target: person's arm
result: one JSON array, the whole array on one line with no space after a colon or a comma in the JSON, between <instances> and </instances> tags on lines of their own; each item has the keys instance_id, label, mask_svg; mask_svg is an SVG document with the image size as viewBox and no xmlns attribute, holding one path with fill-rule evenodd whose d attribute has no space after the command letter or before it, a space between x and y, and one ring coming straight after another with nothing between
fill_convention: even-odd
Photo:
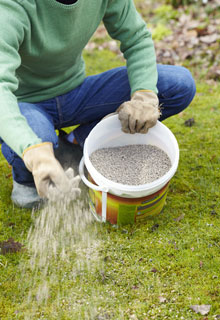
<instances>
[{"instance_id":1,"label":"person's arm","mask_svg":"<svg viewBox=\"0 0 220 320\"><path fill-rule=\"evenodd\" d=\"M110 0L103 21L106 28L111 37L120 41L121 43L120 48L126 60L129 80L131 88L131 96L135 91L142 90L151 90L155 93L157 93L157 72L155 50L150 31L147 28L145 23L137 11L132 0Z\"/></svg>"},{"instance_id":2,"label":"person's arm","mask_svg":"<svg viewBox=\"0 0 220 320\"><path fill-rule=\"evenodd\" d=\"M0 5L0 19L1 23L0 30L0 136L4 142L21 157L25 149L33 145L40 143L41 141L29 126L25 118L21 114L18 105L16 97L14 93L18 87L18 80L16 76L16 71L21 63L21 58L19 54L19 49L24 39L27 28L30 27L27 15L23 7L16 1L1 0Z\"/></svg>"},{"instance_id":3,"label":"person's arm","mask_svg":"<svg viewBox=\"0 0 220 320\"><path fill-rule=\"evenodd\" d=\"M133 0L109 0L108 6L103 21L107 30L111 37L120 41L121 43L120 48L123 53L127 63L128 76L131 89L131 100L123 103L117 110L119 118L122 126L122 130L127 133L147 133L148 129L154 126L160 116L159 105L159 101L157 95L158 90L156 86L157 82L157 71L155 51L151 35L140 15L138 13L134 5Z\"/></svg>"},{"instance_id":4,"label":"person's arm","mask_svg":"<svg viewBox=\"0 0 220 320\"><path fill-rule=\"evenodd\" d=\"M0 32L0 136L6 144L18 154L23 160L28 170L32 173L38 193L41 197L56 200L64 196L71 200L81 193L78 187L79 181L79 177L74 177L73 171L69 170L65 173L59 162L55 159L52 142L43 142L32 130L25 119L20 112L15 94L14 93L18 87L18 80L16 77L16 71L21 63L21 58L19 54L19 49L25 38L26 29L31 27L29 24L28 18L23 8L15 1L1 0L0 5L0 19L1 23Z\"/></svg>"}]
</instances>

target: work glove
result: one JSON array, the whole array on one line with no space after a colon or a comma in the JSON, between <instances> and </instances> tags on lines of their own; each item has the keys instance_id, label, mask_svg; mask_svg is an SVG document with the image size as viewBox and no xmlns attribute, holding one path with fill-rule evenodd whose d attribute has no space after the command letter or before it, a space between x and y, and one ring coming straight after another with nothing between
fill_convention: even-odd
<instances>
[{"instance_id":1,"label":"work glove","mask_svg":"<svg viewBox=\"0 0 220 320\"><path fill-rule=\"evenodd\" d=\"M148 129L154 126L160 116L158 96L152 91L146 91L136 91L133 95L130 101L124 102L116 111L118 114L119 120L121 121L122 129L125 133L132 133L130 134L139 133L147 133Z\"/></svg>"},{"instance_id":2,"label":"work glove","mask_svg":"<svg viewBox=\"0 0 220 320\"><path fill-rule=\"evenodd\" d=\"M28 170L32 173L36 187L38 193L40 197L45 198L52 200L58 200L65 197L70 200L75 199L80 193L80 189L78 188L80 177L78 176L74 177L74 173L72 168L70 168L65 172L60 164L54 155L53 147L52 143L48 142L44 142L30 147L25 150L23 154L23 160Z\"/></svg>"}]
</instances>

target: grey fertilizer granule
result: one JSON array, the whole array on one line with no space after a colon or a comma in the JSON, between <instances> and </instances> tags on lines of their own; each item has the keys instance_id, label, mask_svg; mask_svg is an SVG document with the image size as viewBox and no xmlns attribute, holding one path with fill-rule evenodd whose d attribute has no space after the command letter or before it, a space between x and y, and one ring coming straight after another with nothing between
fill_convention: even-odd
<instances>
[{"instance_id":1,"label":"grey fertilizer granule","mask_svg":"<svg viewBox=\"0 0 220 320\"><path fill-rule=\"evenodd\" d=\"M151 145L125 145L127 146L104 148L94 151L90 156L90 160L95 169L106 178L112 181L123 184L130 185L138 185L152 182L157 179L163 176L171 167L171 163L170 159L166 153L158 147Z\"/></svg>"}]
</instances>

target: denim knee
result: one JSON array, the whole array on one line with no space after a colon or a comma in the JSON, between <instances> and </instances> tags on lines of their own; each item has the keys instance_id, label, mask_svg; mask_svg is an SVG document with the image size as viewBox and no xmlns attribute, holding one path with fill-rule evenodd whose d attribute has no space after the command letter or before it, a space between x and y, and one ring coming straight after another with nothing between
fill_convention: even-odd
<instances>
[{"instance_id":1,"label":"denim knee","mask_svg":"<svg viewBox=\"0 0 220 320\"><path fill-rule=\"evenodd\" d=\"M53 133L49 132L42 132L36 135L38 135L38 136L42 141L43 142L51 142L53 144L54 148L57 148L58 146L58 136L56 134L55 129Z\"/></svg>"},{"instance_id":2,"label":"denim knee","mask_svg":"<svg viewBox=\"0 0 220 320\"><path fill-rule=\"evenodd\" d=\"M178 77L177 78L178 83L179 91L181 94L181 105L178 107L181 107L182 111L184 109L190 104L194 97L196 92L196 87L195 82L190 71L184 67L179 67L181 68L181 72L180 72Z\"/></svg>"},{"instance_id":3,"label":"denim knee","mask_svg":"<svg viewBox=\"0 0 220 320\"><path fill-rule=\"evenodd\" d=\"M2 145L2 146L1 150L3 155L9 164L12 165L15 157L16 155L16 154L7 144L3 142Z\"/></svg>"},{"instance_id":4,"label":"denim knee","mask_svg":"<svg viewBox=\"0 0 220 320\"><path fill-rule=\"evenodd\" d=\"M32 129L35 133L42 141L43 142L51 142L55 149L58 145L58 137L56 133L54 128L47 128L43 129L42 127L38 126L34 127L32 127Z\"/></svg>"},{"instance_id":5,"label":"denim knee","mask_svg":"<svg viewBox=\"0 0 220 320\"><path fill-rule=\"evenodd\" d=\"M7 144L2 141L2 145L1 150L3 155L9 164L13 166L14 159L16 158L20 158ZM58 146L58 138L55 131L54 130L54 134L52 134L49 132L40 132L42 133L37 136L41 138L43 142L51 142L56 149Z\"/></svg>"},{"instance_id":6,"label":"denim knee","mask_svg":"<svg viewBox=\"0 0 220 320\"><path fill-rule=\"evenodd\" d=\"M49 142L53 143L54 147L57 147L58 143L58 138L55 131L53 122L53 118L48 114L40 104L31 104L23 102L20 102L19 105L20 110L22 114L26 119L29 125L32 129L35 134L44 142Z\"/></svg>"},{"instance_id":7,"label":"denim knee","mask_svg":"<svg viewBox=\"0 0 220 320\"><path fill-rule=\"evenodd\" d=\"M3 143L2 146L2 153L7 161L12 167L12 172L13 180L20 184L21 184L28 186L33 187L35 186L32 174L27 169L23 161L7 144Z\"/></svg>"}]
</instances>

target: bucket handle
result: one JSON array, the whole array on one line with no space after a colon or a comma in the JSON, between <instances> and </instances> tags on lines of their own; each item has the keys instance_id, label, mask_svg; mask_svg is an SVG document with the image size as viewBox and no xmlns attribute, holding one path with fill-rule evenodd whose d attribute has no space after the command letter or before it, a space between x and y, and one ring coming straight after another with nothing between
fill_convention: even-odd
<instances>
[{"instance_id":1,"label":"bucket handle","mask_svg":"<svg viewBox=\"0 0 220 320\"><path fill-rule=\"evenodd\" d=\"M84 170L85 163L84 162L84 157L82 157L82 158L79 165L79 174L83 182L90 188L98 191L102 191L102 212L101 219L100 219L93 213L94 216L97 221L102 222L106 222L107 210L107 193L109 190L109 188L102 186L98 186L92 183L85 177Z\"/></svg>"}]
</instances>

